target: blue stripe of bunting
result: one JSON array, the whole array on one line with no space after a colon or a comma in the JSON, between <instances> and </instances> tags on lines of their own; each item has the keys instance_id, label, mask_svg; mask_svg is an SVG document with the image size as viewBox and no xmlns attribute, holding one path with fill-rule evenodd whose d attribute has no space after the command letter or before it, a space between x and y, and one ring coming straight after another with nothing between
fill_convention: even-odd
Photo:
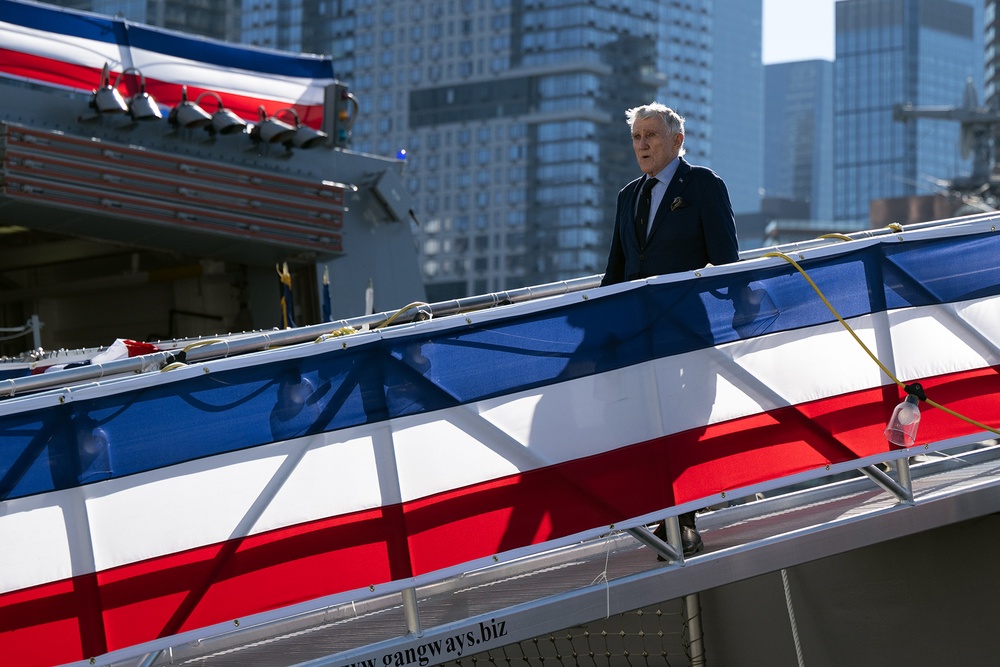
<instances>
[{"instance_id":1,"label":"blue stripe of bunting","mask_svg":"<svg viewBox=\"0 0 1000 667\"><path fill-rule=\"evenodd\" d=\"M0 418L0 500L58 490L284 440L435 410L547 385L743 339L834 322L835 318L793 267L783 264L738 273L646 286L557 308L431 333L416 327L410 335L288 360L219 371L171 383ZM802 264L844 318L890 309L929 305L996 296L1000 291L1000 235L994 234L873 246Z\"/></svg>"}]
</instances>

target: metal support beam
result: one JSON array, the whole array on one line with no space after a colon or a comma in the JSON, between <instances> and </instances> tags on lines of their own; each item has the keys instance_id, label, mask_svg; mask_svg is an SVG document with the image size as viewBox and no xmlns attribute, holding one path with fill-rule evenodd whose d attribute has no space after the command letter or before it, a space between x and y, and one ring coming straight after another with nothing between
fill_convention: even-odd
<instances>
[{"instance_id":1,"label":"metal support beam","mask_svg":"<svg viewBox=\"0 0 1000 667\"><path fill-rule=\"evenodd\" d=\"M909 458L907 457L896 460L896 468L898 480L900 485L906 492L911 503L913 499L912 486L912 482L910 473Z\"/></svg>"},{"instance_id":2,"label":"metal support beam","mask_svg":"<svg viewBox=\"0 0 1000 667\"><path fill-rule=\"evenodd\" d=\"M683 559L678 522L676 516L665 519L667 525L668 543L655 536L647 527L638 527L627 529L628 533L657 553L664 560L670 562L682 562ZM676 531L676 541L671 534L670 525L671 519Z\"/></svg>"},{"instance_id":3,"label":"metal support beam","mask_svg":"<svg viewBox=\"0 0 1000 667\"><path fill-rule=\"evenodd\" d=\"M415 636L421 636L422 632L417 601L416 592L415 588L408 588L401 591L402 598L408 633Z\"/></svg>"},{"instance_id":4,"label":"metal support beam","mask_svg":"<svg viewBox=\"0 0 1000 667\"><path fill-rule=\"evenodd\" d=\"M866 466L860 469L861 471L886 491L897 498L902 503L913 504L913 495L908 483L904 486L898 483L876 466ZM907 467L907 483L909 479Z\"/></svg>"}]
</instances>

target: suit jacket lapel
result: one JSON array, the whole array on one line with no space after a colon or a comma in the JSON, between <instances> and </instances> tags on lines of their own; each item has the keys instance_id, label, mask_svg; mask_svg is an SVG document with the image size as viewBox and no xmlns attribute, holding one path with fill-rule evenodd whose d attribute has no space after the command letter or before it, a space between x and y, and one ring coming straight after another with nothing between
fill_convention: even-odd
<instances>
[{"instance_id":1,"label":"suit jacket lapel","mask_svg":"<svg viewBox=\"0 0 1000 667\"><path fill-rule=\"evenodd\" d=\"M630 237L637 246L641 247L642 245L638 238L636 230L635 220L637 201L644 177L640 177L633 182L629 199L629 206L627 219L628 221L628 228L631 232Z\"/></svg>"}]
</instances>

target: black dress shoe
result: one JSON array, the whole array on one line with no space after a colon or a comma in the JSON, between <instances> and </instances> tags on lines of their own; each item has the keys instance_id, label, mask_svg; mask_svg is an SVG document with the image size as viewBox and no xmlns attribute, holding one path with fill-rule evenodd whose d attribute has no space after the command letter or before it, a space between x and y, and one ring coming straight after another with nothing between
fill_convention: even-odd
<instances>
[{"instance_id":1,"label":"black dress shoe","mask_svg":"<svg viewBox=\"0 0 1000 667\"><path fill-rule=\"evenodd\" d=\"M684 557L689 557L698 553L704 549L703 541L700 535L696 528L691 526L681 526L681 537L683 553Z\"/></svg>"},{"instance_id":2,"label":"black dress shoe","mask_svg":"<svg viewBox=\"0 0 1000 667\"><path fill-rule=\"evenodd\" d=\"M684 557L690 557L704 550L704 544L699 532L695 527L691 526L680 526L682 549ZM667 542L665 522L661 522L654 530L654 535ZM657 555L657 561L666 561L664 557Z\"/></svg>"}]
</instances>

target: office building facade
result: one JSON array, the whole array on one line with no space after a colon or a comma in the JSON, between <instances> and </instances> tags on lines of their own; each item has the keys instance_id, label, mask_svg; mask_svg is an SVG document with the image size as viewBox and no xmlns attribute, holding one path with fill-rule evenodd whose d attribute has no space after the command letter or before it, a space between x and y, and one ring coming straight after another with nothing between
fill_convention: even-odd
<instances>
[{"instance_id":1,"label":"office building facade","mask_svg":"<svg viewBox=\"0 0 1000 667\"><path fill-rule=\"evenodd\" d=\"M984 106L995 113L1000 111L1000 37L1000 16L998 16L998 6L1000 0L985 0L984 9ZM996 138L1000 128L994 127L993 137L994 143L993 149L994 170L1000 162L1000 142Z\"/></svg>"},{"instance_id":2,"label":"office building facade","mask_svg":"<svg viewBox=\"0 0 1000 667\"><path fill-rule=\"evenodd\" d=\"M50 4L112 16L118 16L137 23L142 23L226 41L237 42L241 41L242 28L240 22L240 0L47 0L46 4Z\"/></svg>"},{"instance_id":3,"label":"office building facade","mask_svg":"<svg viewBox=\"0 0 1000 667\"><path fill-rule=\"evenodd\" d=\"M834 218L840 227L867 227L871 200L929 194L941 190L943 182L956 178L971 167L960 149L960 127L956 121L921 117L902 122L894 118L895 106L908 103L921 107L957 107L962 103L966 80L971 77L981 90L983 65L982 32L983 6L979 0L842 0L836 3L836 38L834 122Z\"/></svg>"},{"instance_id":4,"label":"office building facade","mask_svg":"<svg viewBox=\"0 0 1000 667\"><path fill-rule=\"evenodd\" d=\"M725 178L738 220L745 219L759 211L762 197L765 148L763 123L764 107L763 67L761 57L762 2L749 2L745 0L714 0L712 5L713 25L713 72L712 113L713 143L712 167ZM745 246L741 237L741 248Z\"/></svg>"},{"instance_id":5,"label":"office building facade","mask_svg":"<svg viewBox=\"0 0 1000 667\"><path fill-rule=\"evenodd\" d=\"M764 154L764 177L765 199L794 202L799 213L809 220L830 222L833 218L832 196L833 146L833 61L811 60L768 65L764 68L765 90L764 136L767 149Z\"/></svg>"}]
</instances>

